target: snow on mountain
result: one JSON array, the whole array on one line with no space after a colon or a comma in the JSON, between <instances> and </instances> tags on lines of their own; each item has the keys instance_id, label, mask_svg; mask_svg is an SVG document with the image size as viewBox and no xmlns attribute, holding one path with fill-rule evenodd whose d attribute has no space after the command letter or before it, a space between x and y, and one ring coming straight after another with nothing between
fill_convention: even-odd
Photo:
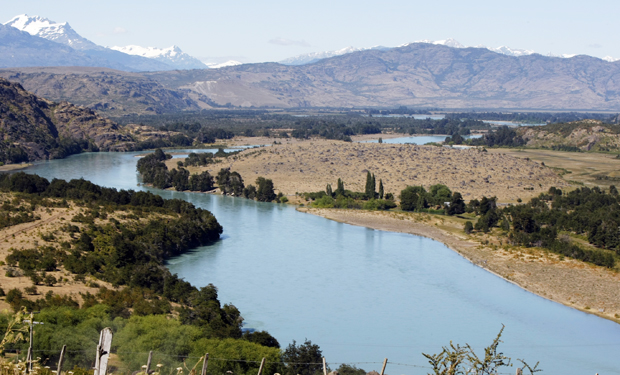
<instances>
[{"instance_id":1,"label":"snow on mountain","mask_svg":"<svg viewBox=\"0 0 620 375\"><path fill-rule=\"evenodd\" d=\"M36 16L28 16L26 13L15 17L3 25L11 26L28 33L34 36L38 36L55 42L67 45L77 50L86 50L101 49L103 48L81 36L71 28L68 22L58 23L42 17Z\"/></svg>"},{"instance_id":2,"label":"snow on mountain","mask_svg":"<svg viewBox=\"0 0 620 375\"><path fill-rule=\"evenodd\" d=\"M400 46L398 47L402 47L407 46L414 43L427 43L437 45L443 45L454 48L465 48L467 47L463 45L457 41L453 39L449 38L449 39L435 41L427 40L422 40L416 41L412 43L407 43Z\"/></svg>"},{"instance_id":3,"label":"snow on mountain","mask_svg":"<svg viewBox=\"0 0 620 375\"><path fill-rule=\"evenodd\" d=\"M486 48L494 52L510 56L523 56L530 55L535 53L535 51L531 50L517 49L513 49L505 46L501 46L496 48L492 47L487 47L479 46L482 48Z\"/></svg>"},{"instance_id":4,"label":"snow on mountain","mask_svg":"<svg viewBox=\"0 0 620 375\"><path fill-rule=\"evenodd\" d=\"M238 61L232 60L227 61L222 63L206 63L206 67L207 66L212 69L216 69L225 67L241 65L244 63Z\"/></svg>"},{"instance_id":5,"label":"snow on mountain","mask_svg":"<svg viewBox=\"0 0 620 375\"><path fill-rule=\"evenodd\" d=\"M307 64L330 57L342 55L353 52L371 49L376 49L387 50L391 47L381 47L363 48L347 47L336 51L331 51L310 53L293 57L280 61L280 63L287 65L302 65ZM494 47L488 47L479 45L474 48L485 48L491 51L505 55L518 57L530 55L536 53L535 51L523 49L514 49L506 46ZM414 42L402 44L394 48L404 47L416 43L425 43L437 45L442 45L454 48L469 48L452 38L434 41L430 40L419 40ZM553 57L570 58L576 56L576 54L567 54L555 55L550 53L545 56ZM615 58L608 56L602 59L609 62L620 61L620 58Z\"/></svg>"},{"instance_id":6,"label":"snow on mountain","mask_svg":"<svg viewBox=\"0 0 620 375\"><path fill-rule=\"evenodd\" d=\"M303 65L315 62L323 59L355 52L369 50L379 49L377 50L390 49L386 47L378 46L367 48L358 48L350 46L334 51L327 51L304 54L296 56L280 61L281 64L288 65Z\"/></svg>"},{"instance_id":7,"label":"snow on mountain","mask_svg":"<svg viewBox=\"0 0 620 375\"><path fill-rule=\"evenodd\" d=\"M207 66L199 60L185 53L176 45L167 48L143 47L135 45L130 45L124 47L114 46L109 48L117 51L132 55L140 56L153 59L167 64L179 69L205 69Z\"/></svg>"}]
</instances>

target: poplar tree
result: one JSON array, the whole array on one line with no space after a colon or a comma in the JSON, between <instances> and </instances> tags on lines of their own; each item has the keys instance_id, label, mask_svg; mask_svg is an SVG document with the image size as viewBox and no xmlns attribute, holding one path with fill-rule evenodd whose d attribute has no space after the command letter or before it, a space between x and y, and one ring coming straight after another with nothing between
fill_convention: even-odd
<instances>
[{"instance_id":1,"label":"poplar tree","mask_svg":"<svg viewBox=\"0 0 620 375\"><path fill-rule=\"evenodd\" d=\"M384 187L381 179L380 178L379 187L379 199L383 199L384 197Z\"/></svg>"},{"instance_id":2,"label":"poplar tree","mask_svg":"<svg viewBox=\"0 0 620 375\"><path fill-rule=\"evenodd\" d=\"M335 196L337 197L341 195L345 196L344 195L345 191L344 189L344 185L343 181L339 178L337 184L337 189L335 192Z\"/></svg>"},{"instance_id":3,"label":"poplar tree","mask_svg":"<svg viewBox=\"0 0 620 375\"><path fill-rule=\"evenodd\" d=\"M367 199L374 199L376 195L376 189L375 176L369 172L367 172L367 175L365 189L365 194Z\"/></svg>"},{"instance_id":4,"label":"poplar tree","mask_svg":"<svg viewBox=\"0 0 620 375\"><path fill-rule=\"evenodd\" d=\"M333 194L331 184L327 184L326 189L326 195L331 196L329 197L333 197Z\"/></svg>"}]
</instances>

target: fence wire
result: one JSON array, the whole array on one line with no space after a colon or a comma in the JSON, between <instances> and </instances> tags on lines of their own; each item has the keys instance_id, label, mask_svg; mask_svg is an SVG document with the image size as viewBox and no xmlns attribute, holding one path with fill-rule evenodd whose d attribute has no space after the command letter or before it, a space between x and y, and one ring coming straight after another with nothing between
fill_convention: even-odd
<instances>
[{"instance_id":1,"label":"fence wire","mask_svg":"<svg viewBox=\"0 0 620 375\"><path fill-rule=\"evenodd\" d=\"M204 357L176 355L169 354L153 351L153 357L159 357L176 358L180 361L191 360L196 360L198 364ZM383 365L383 361L333 362L326 362L326 366L352 365L356 366L369 365ZM432 367L423 365L407 363L391 362L387 361L386 373L389 373L389 366L395 366L413 368L419 369L432 370ZM260 364L262 361L245 360L213 357L209 357L208 361L221 361L245 363L256 364ZM120 355L143 355L148 356L150 352L133 352L124 351L120 352L111 352L111 354ZM33 353L60 354L61 349L48 349L46 350L33 350ZM297 365L323 365L323 362L286 362L286 364ZM87 350L65 350L65 353L90 353L94 354L96 350L93 349ZM496 375L514 375L514 372L497 372ZM282 361L275 362L271 361L265 361L265 364L283 364ZM130 370L128 367L126 370ZM391 372L395 374L396 372Z\"/></svg>"}]
</instances>

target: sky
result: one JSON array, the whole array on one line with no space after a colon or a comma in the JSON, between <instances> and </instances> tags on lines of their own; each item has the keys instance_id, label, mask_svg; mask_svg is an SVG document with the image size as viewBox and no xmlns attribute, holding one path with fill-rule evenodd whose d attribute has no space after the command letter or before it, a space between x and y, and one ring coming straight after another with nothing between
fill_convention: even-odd
<instances>
[{"instance_id":1,"label":"sky","mask_svg":"<svg viewBox=\"0 0 620 375\"><path fill-rule=\"evenodd\" d=\"M360 48L380 45L390 47L419 40L439 40L452 38L467 46L509 47L533 50L542 54L586 54L591 56L620 58L620 24L616 21L620 10L620 0L602 0L579 1L531 0L510 1L450 0L387 0L381 1L345 0L285 1L273 0L251 1L238 0L224 1L198 0L109 0L101 1L79 0L0 0L0 22L4 23L19 14L37 15L59 22L67 22L82 36L102 46L138 45L162 48L177 45L185 52L205 61L220 62L231 59L246 62L278 61L304 53L336 50L350 46Z\"/></svg>"}]
</instances>

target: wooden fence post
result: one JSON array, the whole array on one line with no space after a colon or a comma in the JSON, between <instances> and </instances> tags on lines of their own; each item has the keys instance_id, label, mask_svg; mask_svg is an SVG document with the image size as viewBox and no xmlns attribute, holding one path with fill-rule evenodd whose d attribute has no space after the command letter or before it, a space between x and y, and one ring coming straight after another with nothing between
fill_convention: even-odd
<instances>
[{"instance_id":1,"label":"wooden fence post","mask_svg":"<svg viewBox=\"0 0 620 375\"><path fill-rule=\"evenodd\" d=\"M323 370L323 374L326 375L327 375L326 362L325 357L322 358Z\"/></svg>"},{"instance_id":2,"label":"wooden fence post","mask_svg":"<svg viewBox=\"0 0 620 375\"><path fill-rule=\"evenodd\" d=\"M261 375L262 374L263 366L264 368L265 358L262 358L262 360L259 368L258 375Z\"/></svg>"},{"instance_id":3,"label":"wooden fence post","mask_svg":"<svg viewBox=\"0 0 620 375\"><path fill-rule=\"evenodd\" d=\"M384 375L384 373L387 363L388 359L386 358L385 357L382 368L380 375Z\"/></svg>"},{"instance_id":4,"label":"wooden fence post","mask_svg":"<svg viewBox=\"0 0 620 375\"><path fill-rule=\"evenodd\" d=\"M202 368L201 373L201 375L206 375L207 368L208 364L209 353L206 353L204 359Z\"/></svg>"},{"instance_id":5,"label":"wooden fence post","mask_svg":"<svg viewBox=\"0 0 620 375\"><path fill-rule=\"evenodd\" d=\"M62 367L64 356L66 349L66 345L63 345L60 355L57 368L57 375L61 375Z\"/></svg>"},{"instance_id":6,"label":"wooden fence post","mask_svg":"<svg viewBox=\"0 0 620 375\"><path fill-rule=\"evenodd\" d=\"M106 375L108 362L110 351L113 334L112 330L106 326L100 333L99 345L98 343L95 362L94 375Z\"/></svg>"},{"instance_id":7,"label":"wooden fence post","mask_svg":"<svg viewBox=\"0 0 620 375\"><path fill-rule=\"evenodd\" d=\"M153 351L149 351L149 354L146 366L145 374L149 375L148 374L150 373L150 368L152 360Z\"/></svg>"}]
</instances>

